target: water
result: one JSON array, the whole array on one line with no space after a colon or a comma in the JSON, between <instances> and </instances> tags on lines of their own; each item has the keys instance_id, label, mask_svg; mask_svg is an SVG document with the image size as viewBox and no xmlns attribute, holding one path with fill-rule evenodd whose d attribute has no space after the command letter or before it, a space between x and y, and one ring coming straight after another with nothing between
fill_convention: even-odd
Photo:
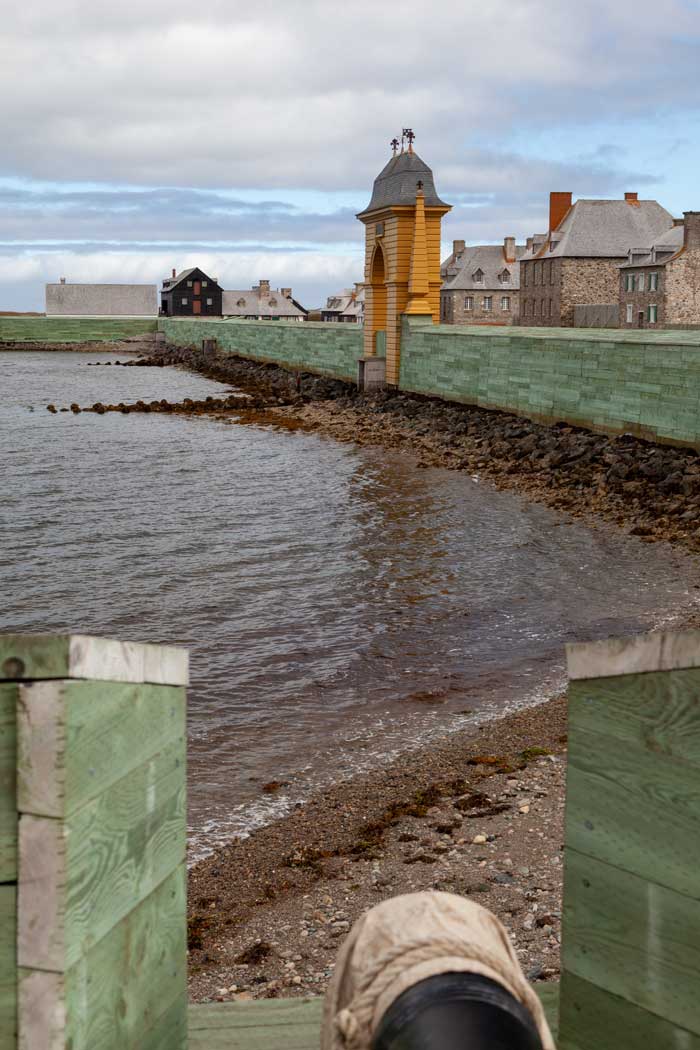
<instances>
[{"instance_id":1,"label":"water","mask_svg":"<svg viewBox=\"0 0 700 1050\"><path fill-rule=\"evenodd\" d=\"M417 469L411 458L338 444L316 436L182 416L49 414L44 405L206 397L228 389L201 377L168 369L92 368L87 362L114 359L109 354L0 353L0 449L3 471L0 631L71 631L184 645L192 651L190 710L190 832L192 856L277 814L325 782L377 764L406 746L422 746L431 736L552 693L564 685L563 643L645 630L688 610L697 600L700 575L693 559L658 545L562 522L554 513L450 471ZM260 787L271 779L290 782L273 796Z\"/></svg>"}]
</instances>

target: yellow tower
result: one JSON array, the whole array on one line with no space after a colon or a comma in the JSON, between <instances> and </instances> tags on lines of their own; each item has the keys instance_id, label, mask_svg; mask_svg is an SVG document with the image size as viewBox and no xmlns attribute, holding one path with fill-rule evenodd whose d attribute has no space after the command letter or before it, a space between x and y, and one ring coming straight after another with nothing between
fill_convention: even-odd
<instances>
[{"instance_id":1,"label":"yellow tower","mask_svg":"<svg viewBox=\"0 0 700 1050\"><path fill-rule=\"evenodd\" d=\"M386 340L386 381L388 385L399 385L401 314L429 317L438 324L440 313L440 266L441 218L452 208L438 197L431 170L413 150L413 133L407 128L402 139L409 144L399 152L396 138L391 144L395 153L375 180L370 204L356 217L365 225L365 309L364 354L367 359L376 356L379 342Z\"/></svg>"}]
</instances>

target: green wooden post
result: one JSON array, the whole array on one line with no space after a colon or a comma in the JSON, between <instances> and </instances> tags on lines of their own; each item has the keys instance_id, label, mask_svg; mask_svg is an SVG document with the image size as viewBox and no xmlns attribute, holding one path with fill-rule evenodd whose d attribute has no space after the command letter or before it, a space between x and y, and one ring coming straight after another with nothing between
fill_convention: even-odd
<instances>
[{"instance_id":1,"label":"green wooden post","mask_svg":"<svg viewBox=\"0 0 700 1050\"><path fill-rule=\"evenodd\" d=\"M700 631L688 631L568 647L569 678L569 758L567 794L562 971L559 1029L559 1050L638 1050L643 1046L700 1050L700 657Z\"/></svg>"},{"instance_id":2,"label":"green wooden post","mask_svg":"<svg viewBox=\"0 0 700 1050\"><path fill-rule=\"evenodd\" d=\"M185 693L188 655L182 650L75 636L49 637L0 637L0 670L13 684L0 686L0 734L4 715L10 728L4 750L0 742L0 761L12 762L16 732L16 801L5 786L5 807L0 801L0 850L8 875L16 875L17 903L10 981L18 986L5 997L17 1005L17 1046L22 1050L176 1050L186 1047L186 1021L185 784L186 772ZM0 951L14 935L14 916L4 924L0 905ZM0 953L0 1012L3 1008L3 957Z\"/></svg>"}]
</instances>

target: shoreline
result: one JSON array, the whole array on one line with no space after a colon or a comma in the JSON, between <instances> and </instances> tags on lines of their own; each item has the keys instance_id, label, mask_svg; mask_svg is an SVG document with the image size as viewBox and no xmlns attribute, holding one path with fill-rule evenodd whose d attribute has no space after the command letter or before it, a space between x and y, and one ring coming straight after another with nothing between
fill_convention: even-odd
<instances>
[{"instance_id":1,"label":"shoreline","mask_svg":"<svg viewBox=\"0 0 700 1050\"><path fill-rule=\"evenodd\" d=\"M552 980L558 976L566 754L566 697L560 696L480 724L445 734L371 772L335 784L243 839L232 839L189 869L189 995L195 1001L323 995L340 941L357 917L369 906L390 895L432 887L467 894L494 911L510 931L526 975L532 980ZM549 506L566 518L581 519L594 528L621 529L647 542L666 541L691 554L700 552L700 463L696 451L656 445L626 435L611 437L563 424L545 425L507 414L403 393L360 394L349 384L236 357L172 348L121 344L89 349L153 354L150 358L128 364L174 365L229 385L246 395L206 401L128 406L128 411L174 411L212 416L224 422L298 429L358 445L375 445L415 456L420 466L462 470L484 482ZM699 616L678 613L686 626Z\"/></svg>"}]
</instances>

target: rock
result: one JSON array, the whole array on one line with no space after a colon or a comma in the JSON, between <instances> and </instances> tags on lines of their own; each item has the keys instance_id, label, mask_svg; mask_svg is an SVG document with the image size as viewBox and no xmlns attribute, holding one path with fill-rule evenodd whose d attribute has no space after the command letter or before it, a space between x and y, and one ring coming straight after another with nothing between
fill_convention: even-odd
<instances>
[{"instance_id":1,"label":"rock","mask_svg":"<svg viewBox=\"0 0 700 1050\"><path fill-rule=\"evenodd\" d=\"M484 844L488 841L486 835L478 834L473 837L472 842L474 844Z\"/></svg>"}]
</instances>

